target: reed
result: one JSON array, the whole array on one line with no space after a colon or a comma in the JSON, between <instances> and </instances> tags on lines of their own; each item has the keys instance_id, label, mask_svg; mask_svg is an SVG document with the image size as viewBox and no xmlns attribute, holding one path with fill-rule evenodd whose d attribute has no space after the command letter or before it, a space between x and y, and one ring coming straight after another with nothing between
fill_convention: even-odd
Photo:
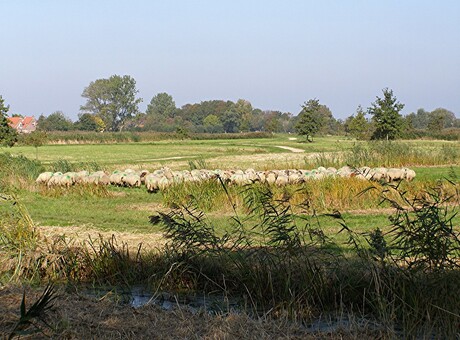
<instances>
[{"instance_id":1,"label":"reed","mask_svg":"<svg viewBox=\"0 0 460 340\"><path fill-rule=\"evenodd\" d=\"M368 166L373 167L398 167L420 165L445 165L458 164L460 160L460 147L455 144L444 144L440 147L432 148L422 147L418 147L412 143L400 141L372 141L364 143L354 143L351 148L344 149L339 147L335 152L319 152L313 157L305 158L305 166L308 168L315 168L319 166L330 167L340 167L344 165L348 165L354 167Z\"/></svg>"}]
</instances>

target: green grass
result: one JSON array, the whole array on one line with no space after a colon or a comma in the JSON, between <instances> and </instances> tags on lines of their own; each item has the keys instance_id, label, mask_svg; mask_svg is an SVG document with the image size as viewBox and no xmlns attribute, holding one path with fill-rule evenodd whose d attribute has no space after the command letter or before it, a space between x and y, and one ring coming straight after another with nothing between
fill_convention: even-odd
<instances>
[{"instance_id":1,"label":"green grass","mask_svg":"<svg viewBox=\"0 0 460 340\"><path fill-rule=\"evenodd\" d=\"M292 140L294 136L280 134L272 138L209 140L169 140L148 143L46 145L39 148L38 157L42 164L49 169L58 161L64 160L76 165L94 163L107 170L118 168L135 167L153 169L166 165L176 169L190 167L189 161L201 161L212 167L228 168L240 165L243 169L250 166L257 168L276 168L289 167L291 156L298 156L292 162L292 167L298 166L298 162L309 153L320 152L332 152L351 149L356 141L346 138L330 137L316 138L314 143L306 143L302 139ZM33 186L19 191L18 196L28 208L34 220L42 225L59 226L89 226L96 229L141 232L147 232L153 229L148 222L148 216L163 204L182 203L188 194L182 191L163 197L163 193L149 194L143 189L125 189L109 187L110 197L87 196L75 193L57 197L52 197L35 192ZM362 209L377 208L376 200L353 204L346 182L331 189L336 196L335 200L324 196L324 192L311 191L318 203L314 208L321 212L325 209L333 209L346 210L348 205L353 209ZM203 204L203 209L208 213L218 229L223 229L227 222L231 210L224 194L218 195L204 191L199 195L219 203ZM460 166L433 166L429 167L413 167L418 174L414 183L433 182L450 175L452 169L460 176ZM416 140L400 142L404 145L423 150L440 150L448 146L448 150L455 152L460 146L458 142ZM352 225L369 225L373 227L384 227L387 220L386 215L372 212L373 215L349 215L346 220ZM19 155L35 159L35 148L24 146L7 149L13 155ZM307 153L296 154L277 147L281 145L304 149ZM322 221L322 226L333 231L337 231L337 223L333 221ZM279 159L271 161L276 155L286 157L286 162L280 163ZM256 163L255 156L266 155L266 160ZM342 205L338 203L339 199L348 201ZM174 157L184 157L180 159L171 159ZM232 159L232 165L227 164Z\"/></svg>"},{"instance_id":2,"label":"green grass","mask_svg":"<svg viewBox=\"0 0 460 340\"><path fill-rule=\"evenodd\" d=\"M180 157L181 161L200 159L206 159L216 157L223 155L230 156L235 155L249 155L259 153L280 153L288 151L273 147L269 144L258 145L256 146L252 145L251 140L220 140L216 141L162 141L151 143L147 143L78 145L47 145L39 148L38 153L38 159L45 164L49 164L58 160L63 159L73 162L87 162L96 161L105 168L112 168L117 166L132 165L147 166L153 163L175 164L174 157ZM26 146L10 148L8 151L15 155L22 155L32 159L35 159L35 148ZM255 143L259 140L254 140Z\"/></svg>"},{"instance_id":3,"label":"green grass","mask_svg":"<svg viewBox=\"0 0 460 340\"><path fill-rule=\"evenodd\" d=\"M187 161L200 159L211 160L213 165L226 167L225 161L220 164L219 159L223 157L261 155L269 156L264 160L265 164L252 160L254 167L263 168L266 164L270 154L285 154L287 165L290 159L300 160L309 153L326 152L343 152L351 149L355 143L366 146L366 142L359 142L343 137L326 137L316 138L314 143L306 143L302 139L290 140L290 138L298 138L290 135L280 134L270 138L244 139L198 140L170 140L145 143L93 144L44 145L37 150L30 146L18 146L5 150L14 155L22 155L31 159L38 158L45 166L59 160L66 160L74 163L95 161L104 168L110 170L127 166L134 166L152 168L166 165L176 168L182 168L187 167ZM460 142L414 140L410 141L394 142L402 148L427 152L434 151L442 152L451 158L444 164L452 164L451 159L455 159L455 155L460 154ZM288 150L282 149L276 146L286 146L305 150L305 154L294 154ZM251 164L251 159L239 163L237 158L232 164L239 165L245 167ZM436 159L436 164L442 164L443 159ZM293 162L293 165L303 165L298 163ZM276 162L269 166L277 166Z\"/></svg>"},{"instance_id":4,"label":"green grass","mask_svg":"<svg viewBox=\"0 0 460 340\"><path fill-rule=\"evenodd\" d=\"M235 243L236 251L221 247L239 236L236 228L227 240L224 236L234 216L224 196L211 191L221 189L211 185L203 190L191 187L199 202L216 200L218 204L201 203L206 211L205 221L188 216L193 228L182 228L179 218L163 218L163 225L151 224L148 217L158 210L169 211L165 206L189 201L185 186L175 192L148 194L144 188L132 189L111 187L100 191L82 191L77 188L49 191L35 187L28 169L36 171L42 166L20 158L5 157L0 169L0 183L16 193L20 207L26 207L33 221L42 226L85 226L98 230L148 233L155 232L176 230L176 241L201 238L203 242L191 247L166 247L162 252L143 255L118 243L114 239L100 240L85 248L66 245L57 238L49 242L38 259L34 257L36 250L32 245L29 265L21 263L22 253L17 253L18 264L12 271L25 274L8 274L21 280L36 276L41 279L79 280L101 284L149 284L160 290L219 292L225 295L249 296L254 309L279 317L281 312L300 320L331 310L337 312L349 311L372 316L390 330L398 326L407 338L437 335L441 338L453 338L458 332L458 271L432 272L412 272L398 261L400 250L394 247L392 257L377 262L373 257L383 238L367 237L374 243L372 248L367 243L354 247L346 243L351 234L359 242L363 242L363 235L379 228L384 232L395 226L389 219L390 210L379 210L378 196L356 196L366 185L356 179L327 180L309 184L308 193L314 206L302 217L297 209L293 214L277 203L286 196L295 199L293 187L275 191L269 208L263 212L258 211L244 224L247 230L258 221L265 235L256 235L249 249L242 243ZM108 145L49 145L39 149L39 158L47 167L60 160L66 160L74 164L96 162L104 169L137 165L150 168L165 164L177 168L191 166L183 160L197 160L226 167L223 156L236 158L234 165L247 165L248 160L240 161L239 156L251 157L262 154L272 156L293 154L275 146L280 145L302 148L308 152L335 151L352 146L354 141L346 140L338 147L335 138L322 138L311 144L289 140L287 135L264 140L175 141ZM401 191L408 190L408 196L434 185L436 181L450 175L452 169L460 176L460 166L416 167L417 176L414 182L401 184ZM306 238L296 244L297 237L307 222L313 228L317 228L336 242L312 243ZM345 223L354 233L338 233L342 228L339 220L323 214L334 209L351 210L342 214ZM447 143L416 141L406 143L421 150L441 150ZM35 157L35 149L23 147L9 150L14 154ZM7 239L10 244L22 230L6 219L1 220L6 227L20 230ZM11 202L0 204L1 216L11 215ZM241 206L242 198L238 197L238 217L244 220L249 213ZM403 232L401 226L395 233L411 242L410 228ZM416 245L424 242L426 235L423 229L416 232ZM432 231L437 224L421 218L424 228ZM208 252L203 250L209 240L216 240ZM460 214L453 219L454 229L460 225ZM459 144L451 143L449 149L454 155ZM436 243L425 241L438 253L442 247L435 247ZM181 160L158 160L177 156L185 158ZM422 261L426 254L408 257ZM399 218L410 220L416 211ZM233 187L228 190L235 198L237 189ZM279 168L285 165L275 161L273 166ZM435 208L442 215L444 205ZM441 239L437 233L430 241ZM312 216L311 210L316 210L318 217ZM302 197L295 197L299 204ZM264 198L263 192L257 199ZM276 205L277 211L270 210Z\"/></svg>"},{"instance_id":5,"label":"green grass","mask_svg":"<svg viewBox=\"0 0 460 340\"><path fill-rule=\"evenodd\" d=\"M460 166L447 166L443 167L413 167L413 170L416 171L416 177L417 181L435 181L446 178L451 178L452 173L456 174L458 180L460 177Z\"/></svg>"}]
</instances>

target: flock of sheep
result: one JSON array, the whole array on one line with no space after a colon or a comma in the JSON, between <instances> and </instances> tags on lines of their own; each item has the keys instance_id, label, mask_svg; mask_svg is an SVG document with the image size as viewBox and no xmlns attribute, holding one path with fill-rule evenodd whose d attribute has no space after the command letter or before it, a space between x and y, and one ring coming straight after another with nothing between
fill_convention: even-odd
<instances>
[{"instance_id":1,"label":"flock of sheep","mask_svg":"<svg viewBox=\"0 0 460 340\"><path fill-rule=\"evenodd\" d=\"M328 177L355 177L359 179L390 182L403 180L412 181L415 177L415 171L408 168L371 168L367 167L355 168L345 166L340 169L319 167L313 170L296 170L298 169L257 171L253 169L241 170L209 170L203 169L174 171L166 167L151 172L144 170L135 171L129 168L123 171L117 170L109 174L103 171L90 173L86 171L61 173L62 172L45 172L40 174L36 180L37 183L51 187L55 186L68 187L79 184L110 185L133 187L145 186L150 193L165 189L177 183L190 182L197 182L220 178L226 183L238 185L244 185L256 182L266 183L272 185L283 186L289 184L297 184L312 180L316 180Z\"/></svg>"}]
</instances>

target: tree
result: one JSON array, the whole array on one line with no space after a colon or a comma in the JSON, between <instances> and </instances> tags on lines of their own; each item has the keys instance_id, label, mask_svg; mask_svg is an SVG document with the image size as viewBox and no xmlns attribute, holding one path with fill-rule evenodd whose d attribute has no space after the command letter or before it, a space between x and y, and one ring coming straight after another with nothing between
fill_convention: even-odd
<instances>
[{"instance_id":1,"label":"tree","mask_svg":"<svg viewBox=\"0 0 460 340\"><path fill-rule=\"evenodd\" d=\"M223 131L223 127L221 122L219 118L215 115L214 114L210 114L203 120L203 124L207 132L214 133Z\"/></svg>"},{"instance_id":2,"label":"tree","mask_svg":"<svg viewBox=\"0 0 460 340\"><path fill-rule=\"evenodd\" d=\"M240 116L237 112L229 110L224 113L221 118L222 124L225 132L230 133L234 133L239 131L240 121Z\"/></svg>"},{"instance_id":3,"label":"tree","mask_svg":"<svg viewBox=\"0 0 460 340\"><path fill-rule=\"evenodd\" d=\"M82 97L87 99L86 104L81 106L80 109L83 113L91 113L101 118L106 126L112 131L121 131L127 118L131 118L139 112L138 105L142 100L141 98L136 99L137 90L135 80L131 77L127 75L123 76L114 75L107 79L98 79L90 84L83 90Z\"/></svg>"},{"instance_id":4,"label":"tree","mask_svg":"<svg viewBox=\"0 0 460 340\"><path fill-rule=\"evenodd\" d=\"M427 129L431 132L440 132L444 127L444 118L442 115L438 114L430 114L430 117L428 122Z\"/></svg>"},{"instance_id":5,"label":"tree","mask_svg":"<svg viewBox=\"0 0 460 340\"><path fill-rule=\"evenodd\" d=\"M372 136L372 139L395 139L400 136L404 125L402 115L401 117L400 111L404 108L404 104L398 102L396 97L393 96L393 90L386 88L382 90L384 95L381 99L378 95L376 100L368 110L369 114L372 114L372 119L375 124L375 130Z\"/></svg>"},{"instance_id":6,"label":"tree","mask_svg":"<svg viewBox=\"0 0 460 340\"><path fill-rule=\"evenodd\" d=\"M456 118L454 113L446 109L442 108L437 108L430 113L430 115L428 123L428 128L430 128L429 126L432 121L439 121L441 125L441 129L446 128L451 128L454 126Z\"/></svg>"},{"instance_id":7,"label":"tree","mask_svg":"<svg viewBox=\"0 0 460 340\"><path fill-rule=\"evenodd\" d=\"M406 119L414 129L426 129L428 125L428 123L430 116L430 112L425 111L423 108L419 108L416 113L410 113L410 114L406 116Z\"/></svg>"},{"instance_id":8,"label":"tree","mask_svg":"<svg viewBox=\"0 0 460 340\"><path fill-rule=\"evenodd\" d=\"M152 114L160 116L166 118L172 118L176 109L176 106L172 96L166 93L159 93L151 99L150 103L147 108L146 114Z\"/></svg>"},{"instance_id":9,"label":"tree","mask_svg":"<svg viewBox=\"0 0 460 340\"><path fill-rule=\"evenodd\" d=\"M251 120L252 112L253 110L252 105L249 101L242 99L238 99L236 103L235 104L234 111L238 113L240 117L240 124L239 129L242 131L249 131L251 127Z\"/></svg>"},{"instance_id":10,"label":"tree","mask_svg":"<svg viewBox=\"0 0 460 340\"><path fill-rule=\"evenodd\" d=\"M92 114L89 113L79 114L79 120L75 123L75 127L77 130L88 131L97 131L98 126L97 128L96 119L95 121L96 116Z\"/></svg>"},{"instance_id":11,"label":"tree","mask_svg":"<svg viewBox=\"0 0 460 340\"><path fill-rule=\"evenodd\" d=\"M17 132L9 125L7 117L7 113L9 110L9 106L4 105L4 100L0 94L0 145L11 147L17 142L18 136Z\"/></svg>"},{"instance_id":12,"label":"tree","mask_svg":"<svg viewBox=\"0 0 460 340\"><path fill-rule=\"evenodd\" d=\"M321 106L317 99L312 99L302 105L302 110L299 114L297 122L295 128L298 134L305 136L309 142L313 142L313 136L322 128L324 124L324 120L323 116L321 112Z\"/></svg>"},{"instance_id":13,"label":"tree","mask_svg":"<svg viewBox=\"0 0 460 340\"><path fill-rule=\"evenodd\" d=\"M356 112L356 116L353 115L347 119L347 124L346 129L349 134L359 140L367 139L369 132L369 123L365 117L365 113L360 105L359 105Z\"/></svg>"},{"instance_id":14,"label":"tree","mask_svg":"<svg viewBox=\"0 0 460 340\"><path fill-rule=\"evenodd\" d=\"M73 129L73 122L67 117L65 115L62 111L55 111L47 117L40 115L39 120L38 118L37 125L40 131L68 131Z\"/></svg>"}]
</instances>

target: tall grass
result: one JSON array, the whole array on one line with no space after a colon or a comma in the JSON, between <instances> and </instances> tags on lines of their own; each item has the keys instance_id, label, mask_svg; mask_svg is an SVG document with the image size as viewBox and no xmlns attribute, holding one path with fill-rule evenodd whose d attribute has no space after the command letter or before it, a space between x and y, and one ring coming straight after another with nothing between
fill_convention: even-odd
<instances>
[{"instance_id":1,"label":"tall grass","mask_svg":"<svg viewBox=\"0 0 460 340\"><path fill-rule=\"evenodd\" d=\"M44 166L38 161L29 159L23 156L13 156L8 153L2 153L0 156L0 192L6 192L20 188L29 188L31 183L39 174L45 170Z\"/></svg>"},{"instance_id":2,"label":"tall grass","mask_svg":"<svg viewBox=\"0 0 460 340\"><path fill-rule=\"evenodd\" d=\"M164 140L179 140L184 139L184 134L161 132L106 132L102 133L98 132L72 131L62 132L52 131L54 132L47 132L47 144L92 144L144 142L148 142ZM272 134L263 132L254 132L250 133L187 133L187 139L196 140L230 139L272 138Z\"/></svg>"},{"instance_id":3,"label":"tall grass","mask_svg":"<svg viewBox=\"0 0 460 340\"><path fill-rule=\"evenodd\" d=\"M458 164L460 161L460 145L450 144L444 144L441 148L432 148L434 149L417 147L413 144L407 142L397 141L372 141L364 143L356 143L349 149L345 150L340 148L335 152L326 153L322 151L313 157L305 158L305 164L307 168L314 168L319 166L330 167L330 166L338 168L344 165L349 165L355 167L367 166L374 167L396 167L420 165L445 165Z\"/></svg>"},{"instance_id":4,"label":"tall grass","mask_svg":"<svg viewBox=\"0 0 460 340\"><path fill-rule=\"evenodd\" d=\"M388 202L381 203L379 191L384 189L380 183L372 183L354 178L330 178L312 180L305 183L280 187L271 187L270 190L273 194L274 199L280 200L287 197L295 213L325 213L337 210L356 210L386 208L393 206ZM202 182L187 182L175 184L161 192L164 204L170 207L187 205L192 201L198 209L208 213L230 214L235 207L239 213L245 214L251 209L245 202L245 192L247 195L249 187L254 192L267 189L267 184L255 183L246 187L234 186L226 186L225 191L217 180L209 180ZM409 183L399 183L400 189L414 195L432 185L432 182L417 182ZM444 183L442 189L451 192L452 188ZM394 200L399 200L398 195L394 192L390 194ZM365 190L371 185L376 190Z\"/></svg>"}]
</instances>

